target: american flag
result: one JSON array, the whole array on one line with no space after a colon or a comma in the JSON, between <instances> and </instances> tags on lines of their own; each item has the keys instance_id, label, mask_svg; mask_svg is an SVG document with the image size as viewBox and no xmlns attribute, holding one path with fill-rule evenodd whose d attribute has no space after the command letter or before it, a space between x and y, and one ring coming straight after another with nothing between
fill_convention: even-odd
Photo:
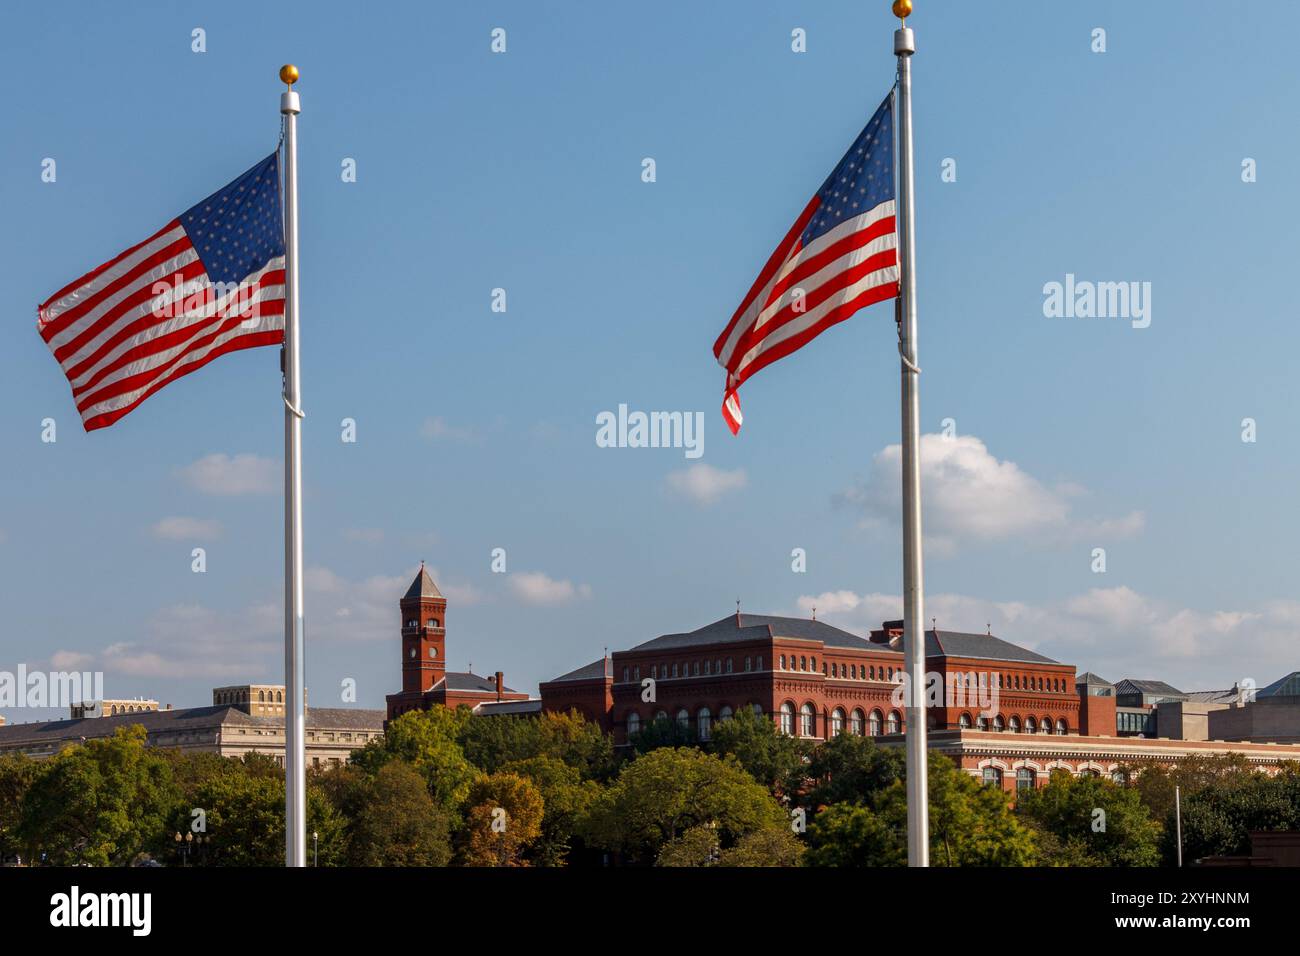
<instances>
[{"instance_id":1,"label":"american flag","mask_svg":"<svg viewBox=\"0 0 1300 956\"><path fill-rule=\"evenodd\" d=\"M728 373L722 413L732 433L737 434L743 421L738 396L739 386L761 368L793 352L831 326L845 320L866 305L898 296L898 286L893 165L892 93L885 100L775 250L714 346L714 355Z\"/></svg>"},{"instance_id":2,"label":"american flag","mask_svg":"<svg viewBox=\"0 0 1300 956\"><path fill-rule=\"evenodd\" d=\"M230 351L282 343L284 334L284 242L277 152L129 249L58 291L38 308L38 330L66 375L86 432L111 425L164 386Z\"/></svg>"}]
</instances>

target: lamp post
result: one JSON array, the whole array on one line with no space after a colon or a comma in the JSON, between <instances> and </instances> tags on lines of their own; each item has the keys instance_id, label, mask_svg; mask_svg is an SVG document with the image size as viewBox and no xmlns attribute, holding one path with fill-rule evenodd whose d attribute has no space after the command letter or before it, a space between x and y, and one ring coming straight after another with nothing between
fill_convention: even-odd
<instances>
[{"instance_id":1,"label":"lamp post","mask_svg":"<svg viewBox=\"0 0 1300 956\"><path fill-rule=\"evenodd\" d=\"M313 867L318 866L318 832L314 830L312 835L313 839Z\"/></svg>"}]
</instances>

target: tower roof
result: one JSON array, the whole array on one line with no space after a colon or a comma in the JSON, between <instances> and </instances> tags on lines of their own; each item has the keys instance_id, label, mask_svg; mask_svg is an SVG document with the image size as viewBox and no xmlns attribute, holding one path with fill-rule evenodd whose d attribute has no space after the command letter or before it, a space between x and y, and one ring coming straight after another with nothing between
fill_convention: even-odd
<instances>
[{"instance_id":1,"label":"tower roof","mask_svg":"<svg viewBox=\"0 0 1300 956\"><path fill-rule=\"evenodd\" d=\"M444 598L422 563L418 573L403 598L404 601L425 598Z\"/></svg>"}]
</instances>

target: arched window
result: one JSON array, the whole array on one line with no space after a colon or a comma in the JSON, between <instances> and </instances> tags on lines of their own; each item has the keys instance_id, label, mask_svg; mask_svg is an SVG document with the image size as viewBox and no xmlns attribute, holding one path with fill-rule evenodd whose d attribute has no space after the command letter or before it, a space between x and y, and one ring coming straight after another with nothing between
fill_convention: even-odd
<instances>
[{"instance_id":1,"label":"arched window","mask_svg":"<svg viewBox=\"0 0 1300 956\"><path fill-rule=\"evenodd\" d=\"M1008 724L1008 728L1011 733L1019 733L1021 730L1021 723L1018 717L1013 715L1009 719Z\"/></svg>"},{"instance_id":2,"label":"arched window","mask_svg":"<svg viewBox=\"0 0 1300 956\"><path fill-rule=\"evenodd\" d=\"M858 669L856 664L852 664L850 667L850 678L856 680L858 676Z\"/></svg>"},{"instance_id":3,"label":"arched window","mask_svg":"<svg viewBox=\"0 0 1300 956\"><path fill-rule=\"evenodd\" d=\"M899 714L895 711L891 711L886 720L886 734L897 734L901 731Z\"/></svg>"},{"instance_id":4,"label":"arched window","mask_svg":"<svg viewBox=\"0 0 1300 956\"><path fill-rule=\"evenodd\" d=\"M989 720L986 716L980 715L977 719L976 726L979 731L987 732L989 729Z\"/></svg>"},{"instance_id":5,"label":"arched window","mask_svg":"<svg viewBox=\"0 0 1300 956\"><path fill-rule=\"evenodd\" d=\"M868 719L868 736L879 736L881 733L881 713L877 710L872 710Z\"/></svg>"},{"instance_id":6,"label":"arched window","mask_svg":"<svg viewBox=\"0 0 1300 956\"><path fill-rule=\"evenodd\" d=\"M1037 732L1037 720L1031 715L1026 717L1024 725L1024 731L1027 733L1032 734Z\"/></svg>"},{"instance_id":7,"label":"arched window","mask_svg":"<svg viewBox=\"0 0 1300 956\"><path fill-rule=\"evenodd\" d=\"M808 662L806 656L801 656L799 670L804 671L808 671Z\"/></svg>"},{"instance_id":8,"label":"arched window","mask_svg":"<svg viewBox=\"0 0 1300 956\"><path fill-rule=\"evenodd\" d=\"M811 670L815 672L817 669L817 665L816 658L812 656L811 661Z\"/></svg>"},{"instance_id":9,"label":"arched window","mask_svg":"<svg viewBox=\"0 0 1300 956\"><path fill-rule=\"evenodd\" d=\"M972 721L970 715L966 713L962 713L959 718L959 728L966 729L970 729L972 726Z\"/></svg>"},{"instance_id":10,"label":"arched window","mask_svg":"<svg viewBox=\"0 0 1300 956\"><path fill-rule=\"evenodd\" d=\"M761 655L756 657L755 670L763 670L763 659Z\"/></svg>"},{"instance_id":11,"label":"arched window","mask_svg":"<svg viewBox=\"0 0 1300 956\"><path fill-rule=\"evenodd\" d=\"M1022 767L1016 770L1016 787L1017 791L1034 789L1036 784L1036 773L1032 768Z\"/></svg>"},{"instance_id":12,"label":"arched window","mask_svg":"<svg viewBox=\"0 0 1300 956\"><path fill-rule=\"evenodd\" d=\"M656 723L661 722L667 722L669 719L667 712L662 709L655 714L654 720Z\"/></svg>"},{"instance_id":13,"label":"arched window","mask_svg":"<svg viewBox=\"0 0 1300 956\"><path fill-rule=\"evenodd\" d=\"M838 668L838 663L831 663L831 676L837 678L839 677Z\"/></svg>"},{"instance_id":14,"label":"arched window","mask_svg":"<svg viewBox=\"0 0 1300 956\"><path fill-rule=\"evenodd\" d=\"M1116 784L1122 786L1126 786L1128 782L1126 772L1121 768L1117 768L1112 771L1110 776L1112 781Z\"/></svg>"},{"instance_id":15,"label":"arched window","mask_svg":"<svg viewBox=\"0 0 1300 956\"><path fill-rule=\"evenodd\" d=\"M752 703L750 706L753 712L757 716L762 717L764 712L760 703Z\"/></svg>"},{"instance_id":16,"label":"arched window","mask_svg":"<svg viewBox=\"0 0 1300 956\"><path fill-rule=\"evenodd\" d=\"M1063 718L1056 721L1056 733L1059 735L1064 735L1068 734L1068 727L1066 722Z\"/></svg>"},{"instance_id":17,"label":"arched window","mask_svg":"<svg viewBox=\"0 0 1300 956\"><path fill-rule=\"evenodd\" d=\"M640 732L641 727L641 722L639 714L634 710L627 715L626 730L629 737Z\"/></svg>"},{"instance_id":18,"label":"arched window","mask_svg":"<svg viewBox=\"0 0 1300 956\"><path fill-rule=\"evenodd\" d=\"M276 702L283 703L283 691L276 691Z\"/></svg>"},{"instance_id":19,"label":"arched window","mask_svg":"<svg viewBox=\"0 0 1300 956\"><path fill-rule=\"evenodd\" d=\"M876 680L876 670L873 664L869 669L870 680Z\"/></svg>"},{"instance_id":20,"label":"arched window","mask_svg":"<svg viewBox=\"0 0 1300 956\"><path fill-rule=\"evenodd\" d=\"M687 730L690 728L691 720L690 715L687 709L681 708L677 713L676 719L680 729Z\"/></svg>"},{"instance_id":21,"label":"arched window","mask_svg":"<svg viewBox=\"0 0 1300 956\"><path fill-rule=\"evenodd\" d=\"M1045 716L1041 718L1039 726L1040 728L1040 733L1048 734L1052 734L1052 722L1050 717Z\"/></svg>"},{"instance_id":22,"label":"arched window","mask_svg":"<svg viewBox=\"0 0 1300 956\"><path fill-rule=\"evenodd\" d=\"M781 655L779 660L780 660L779 668L782 670L786 669L786 655Z\"/></svg>"},{"instance_id":23,"label":"arched window","mask_svg":"<svg viewBox=\"0 0 1300 956\"><path fill-rule=\"evenodd\" d=\"M856 736L862 736L864 732L864 716L861 710L855 708L852 712L850 718L850 733Z\"/></svg>"},{"instance_id":24,"label":"arched window","mask_svg":"<svg viewBox=\"0 0 1300 956\"><path fill-rule=\"evenodd\" d=\"M982 769L982 781L985 786L992 786L1002 789L1002 771L998 768L989 766Z\"/></svg>"},{"instance_id":25,"label":"arched window","mask_svg":"<svg viewBox=\"0 0 1300 956\"><path fill-rule=\"evenodd\" d=\"M793 735L793 724L794 710L793 705L789 702L783 702L780 707L780 713L779 724L781 732L787 735Z\"/></svg>"},{"instance_id":26,"label":"arched window","mask_svg":"<svg viewBox=\"0 0 1300 956\"><path fill-rule=\"evenodd\" d=\"M833 710L831 717L831 732L832 736L836 736L844 731L845 715L844 710L837 708Z\"/></svg>"},{"instance_id":27,"label":"arched window","mask_svg":"<svg viewBox=\"0 0 1300 956\"><path fill-rule=\"evenodd\" d=\"M427 626L431 628L436 628L440 627L440 622L438 618L429 618L427 621Z\"/></svg>"},{"instance_id":28,"label":"arched window","mask_svg":"<svg viewBox=\"0 0 1300 956\"><path fill-rule=\"evenodd\" d=\"M711 736L712 715L710 709L706 707L701 707L697 713L697 731L699 739L705 741L709 740Z\"/></svg>"},{"instance_id":29,"label":"arched window","mask_svg":"<svg viewBox=\"0 0 1300 956\"><path fill-rule=\"evenodd\" d=\"M747 672L751 671L751 658L747 656L744 660L744 671Z\"/></svg>"},{"instance_id":30,"label":"arched window","mask_svg":"<svg viewBox=\"0 0 1300 956\"><path fill-rule=\"evenodd\" d=\"M994 732L1003 732L1005 729L1005 723L1002 715L999 714L995 716L993 723L993 728Z\"/></svg>"},{"instance_id":31,"label":"arched window","mask_svg":"<svg viewBox=\"0 0 1300 956\"><path fill-rule=\"evenodd\" d=\"M800 714L800 730L801 736L807 737L811 737L815 736L816 713L814 706L810 703L806 703L801 707Z\"/></svg>"},{"instance_id":32,"label":"arched window","mask_svg":"<svg viewBox=\"0 0 1300 956\"><path fill-rule=\"evenodd\" d=\"M259 691L258 698L259 702L265 702L265 691Z\"/></svg>"},{"instance_id":33,"label":"arched window","mask_svg":"<svg viewBox=\"0 0 1300 956\"><path fill-rule=\"evenodd\" d=\"M718 717L719 721L724 721L730 719L733 714L732 708L728 705L724 705L720 708Z\"/></svg>"}]
</instances>

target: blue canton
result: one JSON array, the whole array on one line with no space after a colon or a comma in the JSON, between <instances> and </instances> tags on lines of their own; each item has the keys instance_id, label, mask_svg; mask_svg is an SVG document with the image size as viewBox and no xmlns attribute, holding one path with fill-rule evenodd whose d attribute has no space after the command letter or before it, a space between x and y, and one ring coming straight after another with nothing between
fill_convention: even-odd
<instances>
[{"instance_id":1,"label":"blue canton","mask_svg":"<svg viewBox=\"0 0 1300 956\"><path fill-rule=\"evenodd\" d=\"M818 192L819 206L801 238L803 248L844 221L858 216L893 198L892 92L883 102Z\"/></svg>"},{"instance_id":2,"label":"blue canton","mask_svg":"<svg viewBox=\"0 0 1300 956\"><path fill-rule=\"evenodd\" d=\"M284 255L284 246L277 151L235 180L182 214L179 219L202 262L211 282L238 283L266 265L270 259Z\"/></svg>"}]
</instances>

